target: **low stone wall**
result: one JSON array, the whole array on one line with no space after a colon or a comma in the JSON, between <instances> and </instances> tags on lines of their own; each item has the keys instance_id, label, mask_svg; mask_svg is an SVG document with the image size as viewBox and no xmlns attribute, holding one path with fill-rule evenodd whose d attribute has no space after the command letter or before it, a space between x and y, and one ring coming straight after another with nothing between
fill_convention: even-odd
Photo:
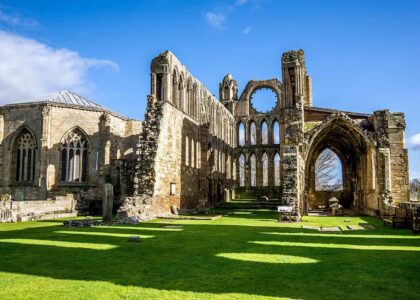
<instances>
[{"instance_id":1,"label":"low stone wall","mask_svg":"<svg viewBox=\"0 0 420 300\"><path fill-rule=\"evenodd\" d=\"M75 201L71 196L66 198L51 200L42 200L20 201L2 201L0 204L0 222L13 222L30 221L48 219L66 217L74 216L78 214L75 210Z\"/></svg>"}]
</instances>

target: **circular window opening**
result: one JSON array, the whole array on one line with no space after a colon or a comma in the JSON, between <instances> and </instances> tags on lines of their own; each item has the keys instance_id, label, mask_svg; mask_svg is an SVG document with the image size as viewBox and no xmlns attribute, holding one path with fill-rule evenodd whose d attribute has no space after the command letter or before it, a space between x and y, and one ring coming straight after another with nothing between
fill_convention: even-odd
<instances>
[{"instance_id":1,"label":"circular window opening","mask_svg":"<svg viewBox=\"0 0 420 300\"><path fill-rule=\"evenodd\" d=\"M268 112L275 108L277 104L277 98L276 94L272 89L268 88L261 88L254 91L251 96L251 104L254 109L259 112L264 113Z\"/></svg>"}]
</instances>

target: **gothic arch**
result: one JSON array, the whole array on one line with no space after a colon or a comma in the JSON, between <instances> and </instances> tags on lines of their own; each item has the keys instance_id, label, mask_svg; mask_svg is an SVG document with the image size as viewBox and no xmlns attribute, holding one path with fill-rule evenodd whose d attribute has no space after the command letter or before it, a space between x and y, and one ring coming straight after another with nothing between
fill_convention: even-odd
<instances>
[{"instance_id":1,"label":"gothic arch","mask_svg":"<svg viewBox=\"0 0 420 300\"><path fill-rule=\"evenodd\" d=\"M22 130L26 130L34 137L36 145L35 145L37 150L38 146L38 141L36 136L34 132L28 125L24 124L19 127L12 136L9 142L8 146L8 150L10 151L15 143L17 136L18 138L22 131Z\"/></svg>"},{"instance_id":2,"label":"gothic arch","mask_svg":"<svg viewBox=\"0 0 420 300\"><path fill-rule=\"evenodd\" d=\"M333 194L339 198L341 204L346 208L351 208L355 210L363 210L369 190L367 183L373 169L369 165L370 151L372 151L373 144L366 134L359 128L355 122L340 112L331 116L313 131L309 140L308 147L305 158L306 163L305 168L305 187L307 195L304 205L304 209L322 204L326 206L329 197ZM327 148L333 151L341 160L343 177L343 190L341 194L332 193L328 194L315 191L315 163L320 154Z\"/></svg>"}]
</instances>

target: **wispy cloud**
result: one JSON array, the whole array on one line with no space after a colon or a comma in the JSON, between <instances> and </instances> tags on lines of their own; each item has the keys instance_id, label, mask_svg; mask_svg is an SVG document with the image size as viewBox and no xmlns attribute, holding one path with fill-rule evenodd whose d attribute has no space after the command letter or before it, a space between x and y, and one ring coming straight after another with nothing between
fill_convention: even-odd
<instances>
[{"instance_id":1,"label":"wispy cloud","mask_svg":"<svg viewBox=\"0 0 420 300\"><path fill-rule=\"evenodd\" d=\"M235 5L238 6L244 5L248 3L250 1L246 0L236 0Z\"/></svg>"},{"instance_id":2,"label":"wispy cloud","mask_svg":"<svg viewBox=\"0 0 420 300\"><path fill-rule=\"evenodd\" d=\"M415 150L420 150L420 133L418 133L413 135L408 138L408 144Z\"/></svg>"},{"instance_id":3,"label":"wispy cloud","mask_svg":"<svg viewBox=\"0 0 420 300\"><path fill-rule=\"evenodd\" d=\"M225 15L221 13L207 12L206 15L206 19L208 23L209 24L213 27L217 29L222 29L225 21Z\"/></svg>"},{"instance_id":4,"label":"wispy cloud","mask_svg":"<svg viewBox=\"0 0 420 300\"><path fill-rule=\"evenodd\" d=\"M251 31L251 27L249 26L247 26L243 31L244 34L249 34Z\"/></svg>"},{"instance_id":5,"label":"wispy cloud","mask_svg":"<svg viewBox=\"0 0 420 300\"><path fill-rule=\"evenodd\" d=\"M43 95L57 90L70 89L81 92L88 90L91 85L88 76L88 71L93 68L105 67L118 72L118 65L113 61L93 58L87 58L83 57L77 52L63 48L59 49L52 48L38 41L0 30L0 56L2 59L0 66L0 104L14 100L18 100L30 97Z\"/></svg>"},{"instance_id":6,"label":"wispy cloud","mask_svg":"<svg viewBox=\"0 0 420 300\"><path fill-rule=\"evenodd\" d=\"M1 10L0 11L0 22L9 26L16 26L31 27L35 27L39 26L39 24L36 20L29 18L16 15L8 14Z\"/></svg>"}]
</instances>

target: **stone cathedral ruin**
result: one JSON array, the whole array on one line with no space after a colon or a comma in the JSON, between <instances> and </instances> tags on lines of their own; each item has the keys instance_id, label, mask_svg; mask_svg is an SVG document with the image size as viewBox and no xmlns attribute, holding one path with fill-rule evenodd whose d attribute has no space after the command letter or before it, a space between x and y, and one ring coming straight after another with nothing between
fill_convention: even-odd
<instances>
[{"instance_id":1,"label":"stone cathedral ruin","mask_svg":"<svg viewBox=\"0 0 420 300\"><path fill-rule=\"evenodd\" d=\"M20 221L95 212L101 205L101 188L106 182L114 185L114 205L122 215L149 218L170 213L171 205L183 210L215 206L232 198L269 196L287 204L294 204L303 215L313 207L325 205L332 193L338 198L342 206L361 214L380 215L385 201L391 198L394 203L408 201L408 158L404 140L405 126L404 114L380 110L369 114L341 111L313 106L311 80L305 65L304 51L285 52L281 58L281 79L250 80L241 93L232 75L227 74L219 84L219 100L181 64L168 50L151 61L151 80L144 122L126 118L72 92L65 91L0 107L0 221ZM331 192L315 189L315 163L321 152L328 148L337 155L342 165L342 190ZM260 89L269 89L275 94L275 106L268 112L259 112L253 104L253 97Z\"/></svg>"}]
</instances>

